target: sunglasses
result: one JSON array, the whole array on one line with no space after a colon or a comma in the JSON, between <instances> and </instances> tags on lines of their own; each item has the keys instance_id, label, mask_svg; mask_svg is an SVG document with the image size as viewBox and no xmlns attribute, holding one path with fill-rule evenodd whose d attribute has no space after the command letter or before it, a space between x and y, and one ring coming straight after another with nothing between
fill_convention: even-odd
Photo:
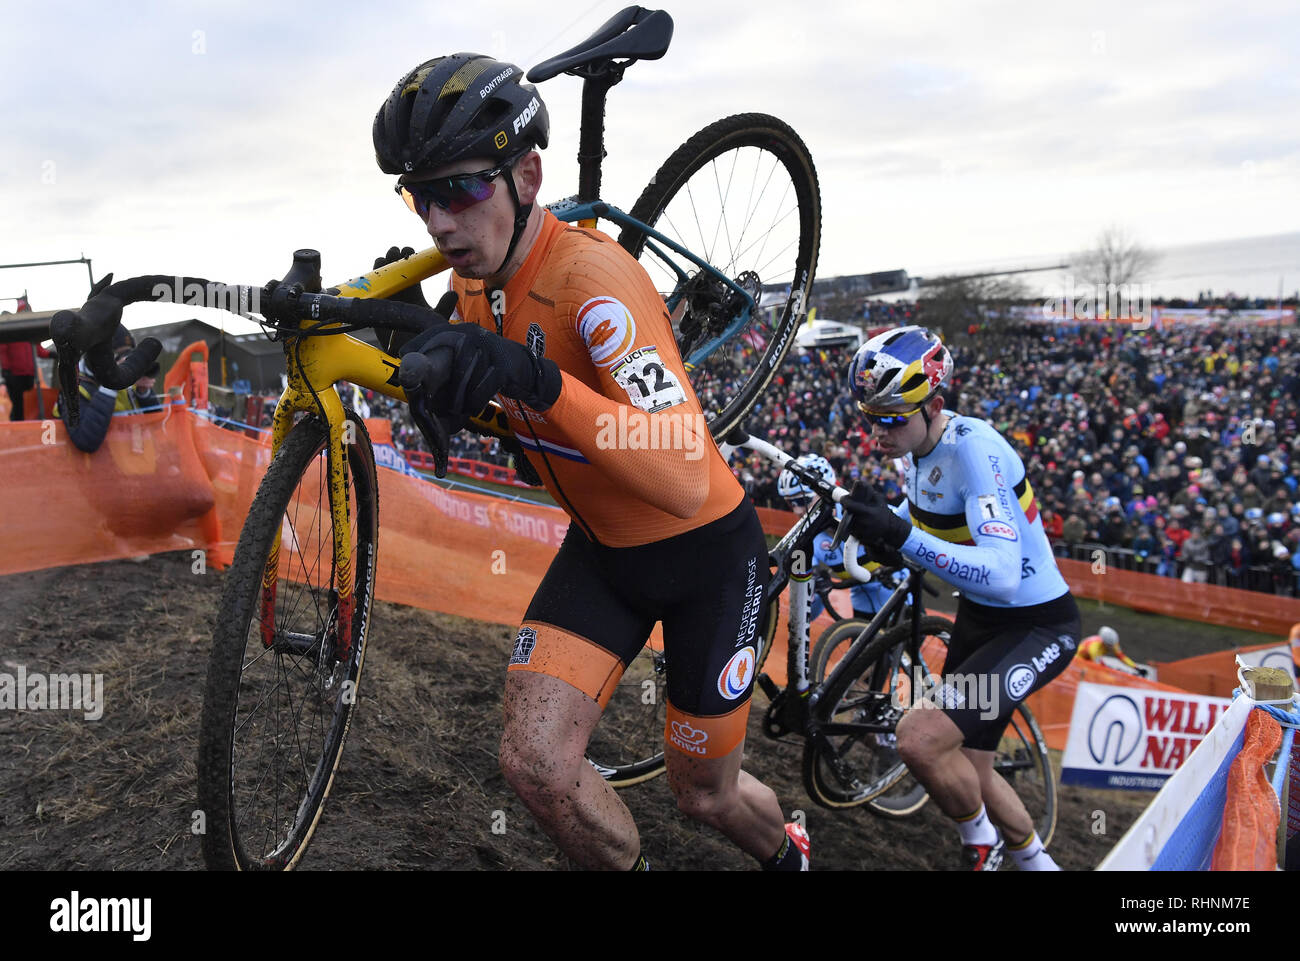
<instances>
[{"instance_id":1,"label":"sunglasses","mask_svg":"<svg viewBox=\"0 0 1300 961\"><path fill-rule=\"evenodd\" d=\"M907 423L909 419L921 411L921 406L910 411L901 413L892 412L888 413L881 413L873 412L859 401L857 405L865 420L871 425L889 429L894 429Z\"/></svg>"},{"instance_id":2,"label":"sunglasses","mask_svg":"<svg viewBox=\"0 0 1300 961\"><path fill-rule=\"evenodd\" d=\"M493 168L406 184L398 183L394 188L410 210L426 220L432 205L455 215L492 197L495 191L494 180L511 167L517 158L511 158L505 162Z\"/></svg>"}]
</instances>

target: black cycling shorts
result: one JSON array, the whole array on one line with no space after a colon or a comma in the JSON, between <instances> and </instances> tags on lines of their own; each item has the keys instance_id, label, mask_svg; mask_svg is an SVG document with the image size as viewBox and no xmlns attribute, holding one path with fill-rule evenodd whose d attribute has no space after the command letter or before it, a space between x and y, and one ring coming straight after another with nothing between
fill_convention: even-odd
<instances>
[{"instance_id":1,"label":"black cycling shorts","mask_svg":"<svg viewBox=\"0 0 1300 961\"><path fill-rule=\"evenodd\" d=\"M732 512L701 527L658 542L627 548L612 548L591 543L573 524L525 613L524 629L540 647L543 633L552 633L553 666L522 664L519 644L511 666L559 676L604 704L622 672L645 645L656 622L662 622L667 673L668 703L682 713L702 718L729 715L748 702L754 679L758 615L769 574L766 542L752 503L745 498ZM610 662L592 675L591 663ZM595 646L618 660L603 659ZM687 732L687 745L696 736Z\"/></svg>"},{"instance_id":2,"label":"black cycling shorts","mask_svg":"<svg viewBox=\"0 0 1300 961\"><path fill-rule=\"evenodd\" d=\"M937 704L964 734L963 746L981 750L995 750L1013 712L1031 693L1042 688L1062 672L1075 655L1081 635L1080 613L1072 595L1068 592L1057 599L1024 608L996 608L961 599L941 676L943 683L934 696Z\"/></svg>"}]
</instances>

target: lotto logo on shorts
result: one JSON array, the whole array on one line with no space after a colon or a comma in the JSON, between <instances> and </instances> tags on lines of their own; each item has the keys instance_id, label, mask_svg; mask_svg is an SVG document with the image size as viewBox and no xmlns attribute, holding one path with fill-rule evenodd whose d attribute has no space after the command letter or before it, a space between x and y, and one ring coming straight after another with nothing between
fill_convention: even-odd
<instances>
[{"instance_id":1,"label":"lotto logo on shorts","mask_svg":"<svg viewBox=\"0 0 1300 961\"><path fill-rule=\"evenodd\" d=\"M705 745L708 739L708 732L694 727L687 722L673 720L670 725L670 740L677 747L684 751L700 755L706 755Z\"/></svg>"},{"instance_id":2,"label":"lotto logo on shorts","mask_svg":"<svg viewBox=\"0 0 1300 961\"><path fill-rule=\"evenodd\" d=\"M756 653L752 646L747 646L733 655L719 676L718 689L722 697L728 700L734 700L742 696L748 688L755 669Z\"/></svg>"},{"instance_id":3,"label":"lotto logo on shorts","mask_svg":"<svg viewBox=\"0 0 1300 961\"><path fill-rule=\"evenodd\" d=\"M535 629L524 627L519 630L516 638L513 651L509 664L526 664L530 663L531 654L535 646L537 637Z\"/></svg>"}]
</instances>

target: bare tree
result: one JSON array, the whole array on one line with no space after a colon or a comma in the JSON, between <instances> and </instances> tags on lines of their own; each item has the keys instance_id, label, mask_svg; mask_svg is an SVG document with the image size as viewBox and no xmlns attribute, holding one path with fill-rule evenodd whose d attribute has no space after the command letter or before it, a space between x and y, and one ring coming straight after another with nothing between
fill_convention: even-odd
<instances>
[{"instance_id":1,"label":"bare tree","mask_svg":"<svg viewBox=\"0 0 1300 961\"><path fill-rule=\"evenodd\" d=\"M1160 259L1154 251L1141 245L1125 228L1118 225L1110 225L1099 234L1094 247L1075 256L1072 268L1080 273L1084 281L1104 286L1140 283Z\"/></svg>"}]
</instances>

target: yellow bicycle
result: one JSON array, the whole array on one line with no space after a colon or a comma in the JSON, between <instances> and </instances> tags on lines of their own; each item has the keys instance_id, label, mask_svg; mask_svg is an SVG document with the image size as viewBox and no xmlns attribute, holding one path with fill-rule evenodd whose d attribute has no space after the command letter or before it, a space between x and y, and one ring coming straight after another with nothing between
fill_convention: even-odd
<instances>
[{"instance_id":1,"label":"yellow bicycle","mask_svg":"<svg viewBox=\"0 0 1300 961\"><path fill-rule=\"evenodd\" d=\"M261 318L271 337L284 343L287 381L270 429L273 457L245 522L223 589L205 688L200 734L198 795L207 822L202 851L210 869L290 869L303 858L337 769L362 671L376 570L379 521L375 456L362 419L344 407L335 385L345 381L406 402L398 357L349 335L365 327L418 332L431 323L429 310L386 298L447 268L441 254L432 248L322 292L319 254L300 250L286 278L258 288L220 285L196 278L142 277L97 286L83 309L55 316L50 329L59 349L61 389L70 417L77 417L76 367L81 355L102 384L115 389L133 382L158 353L158 341L146 340L118 366L108 345L125 304L202 292L202 303ZM621 228L619 242L645 266L666 299L680 351L716 438L726 433L751 407L782 363L811 290L820 235L820 200L815 168L801 139L781 121L759 114L741 114L713 123L688 140L662 165L629 214L598 199L606 94L632 62L664 55L673 25L667 14L630 6L584 42L528 72L535 83L565 72L584 78L579 195L550 206L563 221L608 220ZM439 477L446 470L447 438L438 419L420 415L411 408L433 451ZM475 429L509 437L505 414L492 405L472 422Z\"/></svg>"}]
</instances>

